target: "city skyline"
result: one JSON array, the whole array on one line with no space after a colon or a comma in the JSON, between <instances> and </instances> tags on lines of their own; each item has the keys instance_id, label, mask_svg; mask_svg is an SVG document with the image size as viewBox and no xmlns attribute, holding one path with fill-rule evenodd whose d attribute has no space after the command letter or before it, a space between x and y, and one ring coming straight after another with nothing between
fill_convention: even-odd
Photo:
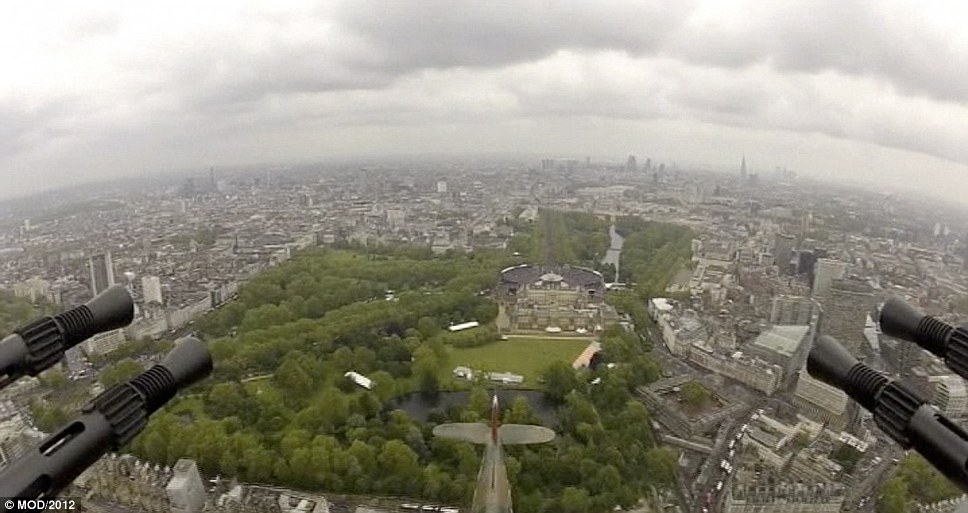
<instances>
[{"instance_id":1,"label":"city skyline","mask_svg":"<svg viewBox=\"0 0 968 513\"><path fill-rule=\"evenodd\" d=\"M187 168L420 152L455 154L471 151L635 155L723 168L734 167L744 153L752 169L790 168L820 179L847 179L931 193L960 201L968 185L965 150L959 142L968 124L968 89L960 72L968 58L968 46L960 32L966 12L954 4L901 2L862 7L839 4L790 3L764 10L739 1L640 6L573 4L552 9L539 4L477 6L455 9L436 3L376 9L364 3L209 4L174 3L162 10L110 3L41 11L23 3L2 23L4 47L19 49L0 56L10 79L0 90L0 169L5 177L3 197L18 196L55 186Z\"/></svg>"},{"instance_id":2,"label":"city skyline","mask_svg":"<svg viewBox=\"0 0 968 513\"><path fill-rule=\"evenodd\" d=\"M76 482L76 493L115 511L175 508L195 488L193 512L205 503L227 513L240 504L311 502L324 511L354 511L334 493L351 490L351 465L291 474L284 469L326 461L297 454L275 441L306 422L321 425L335 460L357 457L345 426L364 424L387 434L372 444L371 468L387 458L408 463L367 484L365 502L393 489L397 499L370 512L422 508L453 513L474 502L459 487L401 488L399 482L473 482L478 456L469 452L459 465L423 452L418 425L442 422L398 402L413 429L380 420L379 412L415 381L425 390L470 386L463 413L448 411L447 423L483 420L488 385L521 387L569 402L591 400L577 410L601 418L603 446L627 444L652 471L643 474L661 490L653 502L682 505L687 513L730 511L795 511L802 506L872 512L871 497L889 493L881 477L905 474L910 461L849 396L814 379L804 366L816 337L831 334L874 369L906 379L961 426L965 421L965 391L941 361L880 331L878 305L894 295L952 322L968 313L964 216L904 195L885 203L883 194L793 179L785 171L759 176L754 165L725 174L692 171L680 165L625 155L608 163L567 158L440 161L391 160L365 165L236 170L208 168L174 180L94 187L101 199L17 217L14 207L0 226L0 288L18 322L45 304L58 309L84 304L113 277L124 282L136 305L131 325L88 339L67 352L60 381L44 378L0 395L0 448L11 462L78 408L75 394L53 395L60 417L30 408L38 388L108 386L119 372L134 372L160 358L163 346L193 332L224 354L208 394L183 399L199 405L197 422L185 426L177 420L184 401L158 413L124 455L108 456L91 468L95 478ZM556 455L536 451L513 476L520 511L539 511L565 495L594 502L582 511L612 511L616 503L633 513L638 495L617 476L635 476L627 457L611 454L588 474L605 476L626 498L585 487L566 494L535 492L536 481L555 483ZM562 411L525 398L502 397L502 423L555 426L565 444L592 457L600 451L580 440L588 431ZM259 384L267 400L252 408L231 400L239 378ZM244 438L264 450L235 449L237 434L207 429L244 414ZM361 417L308 419L335 398ZM664 460L681 468L682 479L657 479ZM177 460L198 467L189 480L177 477ZM217 474L233 485L198 486ZM912 488L900 498L934 503ZM403 326L384 324L388 315L406 319ZM435 342L444 344L447 358L436 357ZM372 363L343 358L358 352ZM441 299L412 301L422 292ZM292 416L285 426L265 421Z\"/></svg>"}]
</instances>

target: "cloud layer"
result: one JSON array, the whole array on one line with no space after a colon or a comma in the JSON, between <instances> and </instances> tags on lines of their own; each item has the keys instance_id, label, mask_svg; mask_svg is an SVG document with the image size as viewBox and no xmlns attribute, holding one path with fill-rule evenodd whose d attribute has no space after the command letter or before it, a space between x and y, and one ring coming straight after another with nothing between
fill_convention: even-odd
<instances>
[{"instance_id":1,"label":"cloud layer","mask_svg":"<svg viewBox=\"0 0 968 513\"><path fill-rule=\"evenodd\" d=\"M483 2L442 0L398 1L167 3L153 7L121 2L37 7L33 2L15 0L0 25L0 166L9 183L3 195L21 193L61 180L74 181L167 168L408 151L498 150L553 152L569 149L594 154L629 151L716 164L735 161L737 151L762 157L764 166L795 164L822 172L832 167L830 156L781 155L775 148L807 148L819 152L841 151L856 177L877 176L885 165L912 171L892 174L894 182L919 182L919 171L965 183L968 122L968 38L962 28L968 17L958 3L804 1L778 2L567 2L550 0ZM697 155L692 138L705 147L733 147L735 152ZM870 159L854 164L856 148L864 148ZM600 138L589 132L591 126L605 132Z\"/></svg>"}]
</instances>

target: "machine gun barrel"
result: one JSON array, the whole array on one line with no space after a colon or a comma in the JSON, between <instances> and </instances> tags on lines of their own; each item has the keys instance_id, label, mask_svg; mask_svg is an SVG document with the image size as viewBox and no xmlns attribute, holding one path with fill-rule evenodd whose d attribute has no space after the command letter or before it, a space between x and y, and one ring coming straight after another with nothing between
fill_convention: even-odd
<instances>
[{"instance_id":1,"label":"machine gun barrel","mask_svg":"<svg viewBox=\"0 0 968 513\"><path fill-rule=\"evenodd\" d=\"M108 450L117 450L131 441L146 425L150 416L173 397L178 392L210 374L213 366L209 351L202 342L193 338L185 338L158 364L128 382L116 385L102 393L83 408L82 414L15 461L0 473L0 498L32 499L53 498ZM7 511L1 503L0 511Z\"/></svg>"},{"instance_id":2,"label":"machine gun barrel","mask_svg":"<svg viewBox=\"0 0 968 513\"><path fill-rule=\"evenodd\" d=\"M0 341L0 390L25 375L35 376L59 362L67 350L97 334L124 327L133 322L134 306L131 296L123 286L117 285L108 289L85 304L54 316L44 316L16 329L14 333Z\"/></svg>"}]
</instances>

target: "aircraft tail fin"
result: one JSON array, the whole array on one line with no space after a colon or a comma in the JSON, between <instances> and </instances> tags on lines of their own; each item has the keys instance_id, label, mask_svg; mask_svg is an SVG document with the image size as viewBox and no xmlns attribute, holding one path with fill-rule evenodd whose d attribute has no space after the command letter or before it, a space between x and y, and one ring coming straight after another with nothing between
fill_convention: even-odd
<instances>
[{"instance_id":1,"label":"aircraft tail fin","mask_svg":"<svg viewBox=\"0 0 968 513\"><path fill-rule=\"evenodd\" d=\"M468 442L476 444L486 444L491 435L491 428L483 423L450 423L436 426L433 430L433 434L438 437L443 438Z\"/></svg>"},{"instance_id":2,"label":"aircraft tail fin","mask_svg":"<svg viewBox=\"0 0 968 513\"><path fill-rule=\"evenodd\" d=\"M552 441L556 436L554 431L544 427L532 425L510 424L505 424L499 427L499 436L502 444L507 445L520 445L546 443Z\"/></svg>"}]
</instances>

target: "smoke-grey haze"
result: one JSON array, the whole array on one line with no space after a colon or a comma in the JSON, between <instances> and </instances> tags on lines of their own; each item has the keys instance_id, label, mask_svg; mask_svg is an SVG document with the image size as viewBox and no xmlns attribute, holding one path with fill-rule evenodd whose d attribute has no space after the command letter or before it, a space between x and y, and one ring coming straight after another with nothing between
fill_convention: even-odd
<instances>
[{"instance_id":1,"label":"smoke-grey haze","mask_svg":"<svg viewBox=\"0 0 968 513\"><path fill-rule=\"evenodd\" d=\"M817 176L878 180L958 198L968 192L968 74L968 38L962 28L968 20L965 8L954 2L720 2L401 1L277 2L168 2L151 7L125 2L66 3L57 7L15 0L0 21L0 168L4 197L68 183L171 169L387 153L489 151L579 155L628 154L720 166L735 165L743 152L762 170L784 165Z\"/></svg>"}]
</instances>

